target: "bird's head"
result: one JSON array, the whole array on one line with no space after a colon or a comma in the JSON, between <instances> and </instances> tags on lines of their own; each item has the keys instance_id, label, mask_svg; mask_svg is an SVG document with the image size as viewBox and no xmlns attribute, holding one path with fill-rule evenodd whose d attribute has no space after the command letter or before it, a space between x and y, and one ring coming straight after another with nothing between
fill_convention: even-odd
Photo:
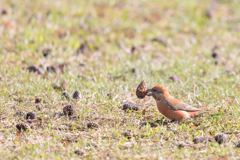
<instances>
[{"instance_id":1,"label":"bird's head","mask_svg":"<svg viewBox=\"0 0 240 160\"><path fill-rule=\"evenodd\" d=\"M167 90L164 86L156 85L158 86L153 87L152 89L148 89L147 92L148 92L147 96L154 96L152 97L156 100L162 100L169 97L170 95Z\"/></svg>"}]
</instances>

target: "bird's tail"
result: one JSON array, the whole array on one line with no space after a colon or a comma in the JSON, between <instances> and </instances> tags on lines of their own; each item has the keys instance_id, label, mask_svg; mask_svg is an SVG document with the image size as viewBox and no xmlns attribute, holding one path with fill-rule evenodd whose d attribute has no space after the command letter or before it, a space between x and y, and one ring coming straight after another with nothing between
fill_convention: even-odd
<instances>
[{"instance_id":1,"label":"bird's tail","mask_svg":"<svg viewBox=\"0 0 240 160\"><path fill-rule=\"evenodd\" d=\"M202 114L203 113L213 112L215 111L209 110L203 110L198 113Z\"/></svg>"},{"instance_id":2,"label":"bird's tail","mask_svg":"<svg viewBox=\"0 0 240 160\"><path fill-rule=\"evenodd\" d=\"M209 113L214 111L208 110L210 111L204 110L200 110L202 111L196 112L195 113L191 115L191 117L195 117L200 115L204 113Z\"/></svg>"}]
</instances>

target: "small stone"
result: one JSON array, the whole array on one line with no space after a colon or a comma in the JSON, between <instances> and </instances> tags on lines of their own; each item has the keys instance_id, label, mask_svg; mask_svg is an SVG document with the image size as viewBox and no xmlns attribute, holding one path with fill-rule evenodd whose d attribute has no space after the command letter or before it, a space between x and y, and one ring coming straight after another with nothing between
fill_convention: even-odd
<instances>
[{"instance_id":1,"label":"small stone","mask_svg":"<svg viewBox=\"0 0 240 160\"><path fill-rule=\"evenodd\" d=\"M133 110L138 111L139 109L138 105L131 103L127 103L123 105L123 109L124 111L129 110Z\"/></svg>"},{"instance_id":2,"label":"small stone","mask_svg":"<svg viewBox=\"0 0 240 160\"><path fill-rule=\"evenodd\" d=\"M225 134L221 133L221 134L216 135L214 138L217 143L221 144L226 142L227 140L227 136Z\"/></svg>"},{"instance_id":3,"label":"small stone","mask_svg":"<svg viewBox=\"0 0 240 160\"><path fill-rule=\"evenodd\" d=\"M81 94L80 91L76 91L72 94L74 95L72 96L74 100L79 100L81 98Z\"/></svg>"},{"instance_id":4,"label":"small stone","mask_svg":"<svg viewBox=\"0 0 240 160\"><path fill-rule=\"evenodd\" d=\"M63 112L65 116L72 116L75 112L74 108L72 107L74 106L68 105L63 108Z\"/></svg>"},{"instance_id":5,"label":"small stone","mask_svg":"<svg viewBox=\"0 0 240 160\"><path fill-rule=\"evenodd\" d=\"M147 85L145 81L142 81L137 88L136 93L137 97L141 99L145 97L147 94Z\"/></svg>"},{"instance_id":6,"label":"small stone","mask_svg":"<svg viewBox=\"0 0 240 160\"><path fill-rule=\"evenodd\" d=\"M26 115L26 119L36 119L36 117L35 113L31 112L28 112Z\"/></svg>"},{"instance_id":7,"label":"small stone","mask_svg":"<svg viewBox=\"0 0 240 160\"><path fill-rule=\"evenodd\" d=\"M194 143L196 144L201 143L205 143L213 141L209 138L207 137L195 137L193 140Z\"/></svg>"}]
</instances>

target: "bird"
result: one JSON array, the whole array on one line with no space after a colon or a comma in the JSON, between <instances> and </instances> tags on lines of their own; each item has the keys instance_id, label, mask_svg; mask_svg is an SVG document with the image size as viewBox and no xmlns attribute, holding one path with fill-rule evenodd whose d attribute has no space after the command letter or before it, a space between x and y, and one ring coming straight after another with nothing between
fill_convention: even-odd
<instances>
[{"instance_id":1,"label":"bird","mask_svg":"<svg viewBox=\"0 0 240 160\"><path fill-rule=\"evenodd\" d=\"M171 96L165 87L160 85L158 85L149 90L148 88L147 93L148 93L147 96L152 96L155 100L156 101L158 110L165 116L170 119L172 120L179 121L185 120L189 118L191 118L203 113L210 112L212 111L210 111L202 110L191 106Z\"/></svg>"}]
</instances>

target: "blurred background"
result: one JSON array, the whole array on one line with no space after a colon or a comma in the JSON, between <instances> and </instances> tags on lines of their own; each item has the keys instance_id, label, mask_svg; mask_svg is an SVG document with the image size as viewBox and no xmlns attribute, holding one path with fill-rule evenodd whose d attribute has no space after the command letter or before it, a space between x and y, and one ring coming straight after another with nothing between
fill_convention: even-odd
<instances>
[{"instance_id":1,"label":"blurred background","mask_svg":"<svg viewBox=\"0 0 240 160\"><path fill-rule=\"evenodd\" d=\"M229 70L237 71L239 48L239 34L240 30L239 21L239 1L221 0L211 1L205 0L200 2L196 0L191 1L185 0L181 1L153 0L148 1L142 0L137 1L99 0L80 1L74 0L62 0L49 2L44 0L39 1L17 0L11 1L3 0L0 4L0 11L1 15L0 22L1 26L0 31L1 38L0 42L1 46L1 55L3 63L11 61L22 64L21 68L34 64L40 66L44 63L36 59L42 57L41 52L45 49L51 50L52 59L50 63L65 63L73 54L78 54L81 58L76 57L78 63L88 64L99 69L106 69L110 74L123 73L134 68L134 71L153 71L174 68L178 73L178 68L184 67L184 70L188 68L193 72L197 72L202 71L203 74L208 71L212 63L225 64L224 69ZM203 70L194 65L197 61ZM214 50L218 57L211 57ZM10 57L15 55L14 60Z\"/></svg>"},{"instance_id":2,"label":"blurred background","mask_svg":"<svg viewBox=\"0 0 240 160\"><path fill-rule=\"evenodd\" d=\"M57 87L65 81L69 84L70 91L76 88L88 88L93 92L101 88L108 92L117 92L128 95L130 89L133 95L136 86L144 79L151 86L158 84L166 85L176 94L181 97L187 96L183 90L189 91L197 84L210 85L212 89L219 85L235 85L238 78L240 59L239 60L240 48L239 42L240 34L240 3L236 0L220 0L210 1L184 0L180 1L176 0L141 0L137 1L125 0L91 0L87 1L69 0L50 1L44 0L31 1L27 0L1 0L0 5L0 45L1 77L7 81L15 77L18 83L35 80L25 70L42 75L43 80L38 75L36 85L46 85L39 90L43 91L47 88ZM21 86L31 91L31 85ZM200 95L210 94L200 89ZM181 92L174 90L181 87ZM120 85L120 88L115 88Z\"/></svg>"}]
</instances>

